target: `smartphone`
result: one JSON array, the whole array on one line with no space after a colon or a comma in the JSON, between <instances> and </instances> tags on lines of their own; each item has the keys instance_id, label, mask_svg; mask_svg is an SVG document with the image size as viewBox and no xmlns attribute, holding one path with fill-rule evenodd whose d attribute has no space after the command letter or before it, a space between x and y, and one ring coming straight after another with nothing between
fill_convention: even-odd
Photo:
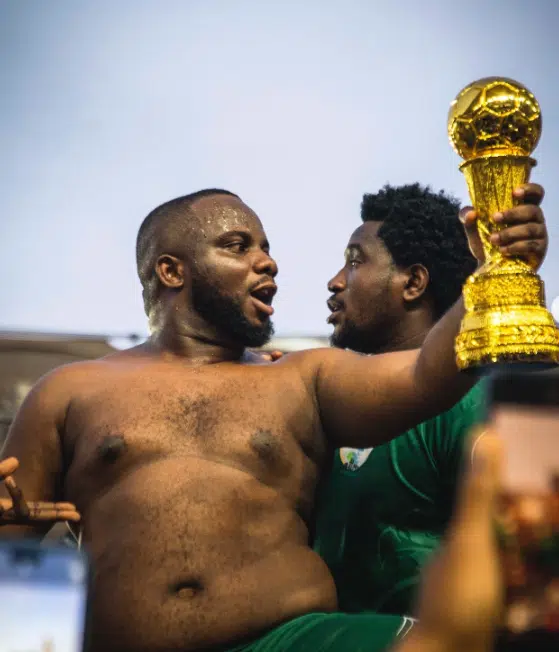
<instances>
[{"instance_id":1,"label":"smartphone","mask_svg":"<svg viewBox=\"0 0 559 652\"><path fill-rule=\"evenodd\" d=\"M510 371L497 373L489 380L489 421L504 444L503 490L498 503L497 525L505 584L506 607L504 628L511 633L534 631L559 632L559 375L557 371L524 373Z\"/></svg>"},{"instance_id":2,"label":"smartphone","mask_svg":"<svg viewBox=\"0 0 559 652\"><path fill-rule=\"evenodd\" d=\"M87 630L86 632L89 579L90 575L87 555L82 551L62 546L40 545L40 542L15 541L0 541L0 652L84 652L86 648Z\"/></svg>"}]
</instances>

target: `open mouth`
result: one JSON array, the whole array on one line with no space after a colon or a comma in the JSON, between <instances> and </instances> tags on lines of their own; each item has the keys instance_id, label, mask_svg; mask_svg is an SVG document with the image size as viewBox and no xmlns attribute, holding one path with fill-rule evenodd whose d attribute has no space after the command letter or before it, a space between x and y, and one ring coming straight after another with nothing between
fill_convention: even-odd
<instances>
[{"instance_id":1,"label":"open mouth","mask_svg":"<svg viewBox=\"0 0 559 652\"><path fill-rule=\"evenodd\" d=\"M340 314L342 310L343 306L338 302L332 299L327 300L327 305L331 313L327 319L327 323L331 324L335 322Z\"/></svg>"},{"instance_id":2,"label":"open mouth","mask_svg":"<svg viewBox=\"0 0 559 652\"><path fill-rule=\"evenodd\" d=\"M268 316L273 314L274 310L271 304L278 288L273 284L266 284L251 291L251 296L255 305L258 310Z\"/></svg>"}]
</instances>

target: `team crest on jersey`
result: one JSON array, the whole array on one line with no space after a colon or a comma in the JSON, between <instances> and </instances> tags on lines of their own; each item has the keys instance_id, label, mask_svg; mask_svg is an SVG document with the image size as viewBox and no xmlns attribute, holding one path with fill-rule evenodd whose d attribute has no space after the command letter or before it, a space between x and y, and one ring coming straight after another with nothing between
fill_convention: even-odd
<instances>
[{"instance_id":1,"label":"team crest on jersey","mask_svg":"<svg viewBox=\"0 0 559 652\"><path fill-rule=\"evenodd\" d=\"M372 448L364 449L345 448L341 448L339 452L341 461L345 469L352 471L355 471L364 464L373 449Z\"/></svg>"}]
</instances>

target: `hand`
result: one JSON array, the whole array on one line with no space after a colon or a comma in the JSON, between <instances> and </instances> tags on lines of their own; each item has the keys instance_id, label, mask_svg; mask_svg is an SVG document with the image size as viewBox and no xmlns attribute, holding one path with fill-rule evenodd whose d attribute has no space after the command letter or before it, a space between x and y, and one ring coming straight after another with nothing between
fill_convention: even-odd
<instances>
[{"instance_id":1,"label":"hand","mask_svg":"<svg viewBox=\"0 0 559 652\"><path fill-rule=\"evenodd\" d=\"M0 525L27 525L41 523L51 523L68 521L79 522L80 515L72 503L58 503L37 501L28 503L24 498L23 493L12 476L19 466L19 461L12 457L0 461L0 481L3 481L11 499L0 499Z\"/></svg>"},{"instance_id":2,"label":"hand","mask_svg":"<svg viewBox=\"0 0 559 652\"><path fill-rule=\"evenodd\" d=\"M502 254L509 256L517 256L525 260L536 270L541 266L547 250L548 242L548 235L543 212L539 206L544 198L544 190L539 184L526 184L514 190L513 197L521 203L513 208L493 216L494 221L498 224L505 225L498 233L492 233L491 242L498 247ZM484 261L484 252L477 228L477 215L472 207L464 207L460 212L460 218L464 225L472 253L481 265Z\"/></svg>"},{"instance_id":3,"label":"hand","mask_svg":"<svg viewBox=\"0 0 559 652\"><path fill-rule=\"evenodd\" d=\"M275 350L270 352L258 351L251 351L250 353L254 356L256 356L255 359L256 362L266 361L267 362L274 362L282 358L284 354L281 351Z\"/></svg>"},{"instance_id":4,"label":"hand","mask_svg":"<svg viewBox=\"0 0 559 652\"><path fill-rule=\"evenodd\" d=\"M449 528L446 541L425 574L419 602L418 615L419 621L397 652L489 652L493 647L494 634L502 613L503 593L500 563L494 525L494 516L500 482L500 471L502 456L500 441L487 430L482 438L478 430L474 461L465 476L453 520Z\"/></svg>"},{"instance_id":5,"label":"hand","mask_svg":"<svg viewBox=\"0 0 559 652\"><path fill-rule=\"evenodd\" d=\"M261 352L260 355L267 361L274 362L278 360L283 357L284 353L278 350L273 350L275 351L267 352Z\"/></svg>"}]
</instances>

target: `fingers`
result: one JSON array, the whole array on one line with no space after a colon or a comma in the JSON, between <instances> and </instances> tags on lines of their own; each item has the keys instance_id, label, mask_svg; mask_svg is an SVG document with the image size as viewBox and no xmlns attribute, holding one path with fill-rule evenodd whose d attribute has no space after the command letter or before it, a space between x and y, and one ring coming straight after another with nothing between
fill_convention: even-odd
<instances>
[{"instance_id":1,"label":"fingers","mask_svg":"<svg viewBox=\"0 0 559 652\"><path fill-rule=\"evenodd\" d=\"M0 461L0 481L2 481L8 476L12 475L16 471L19 466L19 462L15 457L11 457Z\"/></svg>"},{"instance_id":2,"label":"fingers","mask_svg":"<svg viewBox=\"0 0 559 652\"><path fill-rule=\"evenodd\" d=\"M514 190L513 196L521 202L518 206L494 215L493 218L496 223L506 225L523 224L529 222L534 222L545 223L543 212L539 206L544 198L544 191L543 187L537 184L526 184ZM459 213L459 219L466 225L475 223L477 216L475 209L471 206L463 206Z\"/></svg>"},{"instance_id":3,"label":"fingers","mask_svg":"<svg viewBox=\"0 0 559 652\"><path fill-rule=\"evenodd\" d=\"M74 504L62 502L57 503L40 501L26 502L22 491L18 486L11 474L20 466L18 460L14 457L0 461L0 482L2 479L11 499L0 499L0 522L8 522L16 524L29 524L37 521L44 522L51 522L64 521L79 522L81 517Z\"/></svg>"},{"instance_id":4,"label":"fingers","mask_svg":"<svg viewBox=\"0 0 559 652\"><path fill-rule=\"evenodd\" d=\"M27 517L22 517L14 507L12 501L5 499L0 499L0 516L3 522L11 522L19 524L27 524L35 522L51 522L64 521L79 522L81 517L75 506L71 503L62 503L44 502L40 501L26 503L29 511Z\"/></svg>"},{"instance_id":5,"label":"fingers","mask_svg":"<svg viewBox=\"0 0 559 652\"><path fill-rule=\"evenodd\" d=\"M544 225L539 223L532 222L511 227L499 232L491 234L491 242L497 246L504 255L518 255L522 256L535 254L543 257L548 246L547 233Z\"/></svg>"},{"instance_id":6,"label":"fingers","mask_svg":"<svg viewBox=\"0 0 559 652\"><path fill-rule=\"evenodd\" d=\"M544 188L538 184L529 183L521 186L513 191L514 197L520 200L525 204L531 204L537 206L541 204L545 195Z\"/></svg>"},{"instance_id":7,"label":"fingers","mask_svg":"<svg viewBox=\"0 0 559 652\"><path fill-rule=\"evenodd\" d=\"M13 509L17 515L24 519L29 518L29 508L23 496L23 493L19 487L18 488L15 481L10 475L4 479L4 483L12 500Z\"/></svg>"},{"instance_id":8,"label":"fingers","mask_svg":"<svg viewBox=\"0 0 559 652\"><path fill-rule=\"evenodd\" d=\"M526 184L514 190L514 196L523 203L513 208L493 215L494 222L501 227L500 231L492 234L491 241L494 245L498 246L502 254L510 256L521 256L537 267L546 253L548 242L547 232L543 213L539 205L543 199L544 191L542 187L537 184Z\"/></svg>"},{"instance_id":9,"label":"fingers","mask_svg":"<svg viewBox=\"0 0 559 652\"><path fill-rule=\"evenodd\" d=\"M81 517L75 506L71 504L59 503L35 503L31 508L29 519L33 521L62 521L79 522Z\"/></svg>"},{"instance_id":10,"label":"fingers","mask_svg":"<svg viewBox=\"0 0 559 652\"><path fill-rule=\"evenodd\" d=\"M477 237L477 218L478 216L475 210L470 206L466 206L461 209L459 213L459 218L463 225L467 236L471 240L472 237Z\"/></svg>"},{"instance_id":11,"label":"fingers","mask_svg":"<svg viewBox=\"0 0 559 652\"><path fill-rule=\"evenodd\" d=\"M514 256L522 258L532 267L536 269L540 266L547 251L548 245L548 236L543 213L539 206L544 196L544 190L539 184L526 184L514 190L513 195L521 203L510 209L494 214L491 218L500 229L490 235L490 242L498 248L501 254L505 256ZM459 216L464 225L472 251L478 260L482 260L484 256L478 256L478 243L476 238L477 224L477 214L472 207L466 206L461 209Z\"/></svg>"},{"instance_id":12,"label":"fingers","mask_svg":"<svg viewBox=\"0 0 559 652\"><path fill-rule=\"evenodd\" d=\"M283 353L281 351L275 350L274 351L268 352L260 352L259 354L263 360L270 362L274 362L278 360L282 357L283 357Z\"/></svg>"},{"instance_id":13,"label":"fingers","mask_svg":"<svg viewBox=\"0 0 559 652\"><path fill-rule=\"evenodd\" d=\"M459 214L459 218L462 223L466 226L470 224L474 224L476 220L476 214L474 208L471 206L465 206L460 209Z\"/></svg>"},{"instance_id":14,"label":"fingers","mask_svg":"<svg viewBox=\"0 0 559 652\"><path fill-rule=\"evenodd\" d=\"M522 204L509 210L504 211L501 213L496 213L493 217L494 222L505 227L511 226L516 224L533 223L531 222L543 224L544 220L543 212L540 207L528 204Z\"/></svg>"},{"instance_id":15,"label":"fingers","mask_svg":"<svg viewBox=\"0 0 559 652\"><path fill-rule=\"evenodd\" d=\"M548 245L548 236L542 211L539 207L525 204L495 215L494 219L496 223L506 225L498 232L491 234L491 242L498 247L502 254L508 256L517 256L523 258L535 269L540 265L546 253Z\"/></svg>"}]
</instances>

